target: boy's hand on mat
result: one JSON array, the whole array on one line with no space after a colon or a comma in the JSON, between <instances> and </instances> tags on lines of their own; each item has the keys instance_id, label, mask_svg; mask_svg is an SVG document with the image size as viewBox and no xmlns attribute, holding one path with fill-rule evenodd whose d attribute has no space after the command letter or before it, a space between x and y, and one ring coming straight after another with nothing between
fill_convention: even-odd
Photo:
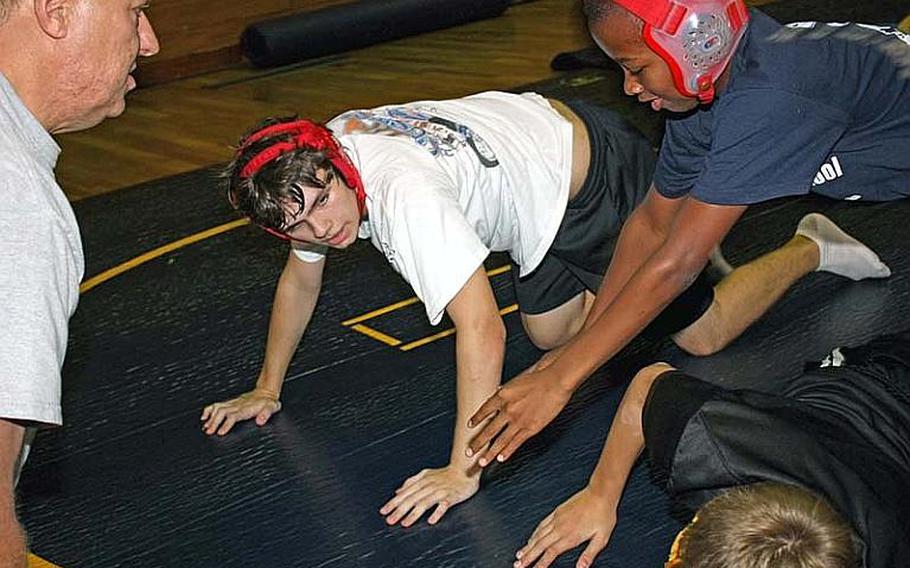
<instances>
[{"instance_id":1,"label":"boy's hand on mat","mask_svg":"<svg viewBox=\"0 0 910 568\"><path fill-rule=\"evenodd\" d=\"M468 458L479 452L488 444L491 444L477 463L483 468L494 460L504 462L528 439L539 432L555 418L568 402L572 392L561 387L558 381L551 378L545 368L541 371L520 374L503 386L479 408L467 424L471 429L491 417L493 417L470 442L467 452Z\"/></svg>"},{"instance_id":2,"label":"boy's hand on mat","mask_svg":"<svg viewBox=\"0 0 910 568\"><path fill-rule=\"evenodd\" d=\"M480 478L479 469L477 474L469 477L455 468L449 466L437 469L425 469L405 481L396 491L396 495L380 509L380 513L386 517L386 521L390 526L401 522L401 526L408 527L417 522L424 513L435 506L434 510L427 520L430 525L435 524L442 518L449 508L468 499L478 491Z\"/></svg>"},{"instance_id":3,"label":"boy's hand on mat","mask_svg":"<svg viewBox=\"0 0 910 568\"><path fill-rule=\"evenodd\" d=\"M585 542L590 542L576 563L576 568L587 568L593 564L595 558L608 543L616 523L616 511L615 504L585 488L558 507L538 525L525 546L516 553L514 568L524 568L532 566L536 568L546 568L561 554Z\"/></svg>"},{"instance_id":4,"label":"boy's hand on mat","mask_svg":"<svg viewBox=\"0 0 910 568\"><path fill-rule=\"evenodd\" d=\"M257 425L262 426L276 413L281 409L281 403L275 393L258 388L230 400L214 403L206 406L201 416L204 432L209 435L215 434L224 435L228 433L237 422L254 418Z\"/></svg>"}]
</instances>

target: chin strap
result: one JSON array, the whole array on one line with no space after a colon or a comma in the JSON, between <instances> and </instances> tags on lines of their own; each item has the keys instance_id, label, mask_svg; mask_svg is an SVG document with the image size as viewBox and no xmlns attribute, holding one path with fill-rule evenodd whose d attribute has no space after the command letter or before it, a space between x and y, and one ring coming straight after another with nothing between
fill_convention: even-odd
<instances>
[{"instance_id":1,"label":"chin strap","mask_svg":"<svg viewBox=\"0 0 910 568\"><path fill-rule=\"evenodd\" d=\"M360 216L364 217L366 196L361 175L331 132L325 127L308 120L296 120L296 121L271 125L257 131L246 138L237 151L237 156L257 141L279 134L289 134L294 136L289 140L283 140L267 147L259 152L246 163L239 174L241 178L251 178L265 166L284 154L301 149L307 149L324 152L332 165L339 173L345 184L355 191Z\"/></svg>"},{"instance_id":2,"label":"chin strap","mask_svg":"<svg viewBox=\"0 0 910 568\"><path fill-rule=\"evenodd\" d=\"M715 89L714 82L710 76L703 76L698 79L698 91L696 95L701 104L707 104L712 102L715 96Z\"/></svg>"}]
</instances>

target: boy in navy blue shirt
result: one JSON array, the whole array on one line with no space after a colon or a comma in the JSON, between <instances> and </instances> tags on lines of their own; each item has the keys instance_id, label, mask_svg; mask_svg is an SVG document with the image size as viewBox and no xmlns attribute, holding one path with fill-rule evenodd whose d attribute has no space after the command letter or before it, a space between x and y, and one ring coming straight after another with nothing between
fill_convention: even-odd
<instances>
[{"instance_id":1,"label":"boy in navy blue shirt","mask_svg":"<svg viewBox=\"0 0 910 568\"><path fill-rule=\"evenodd\" d=\"M523 442L549 424L584 380L636 336L667 304L684 292L707 262L710 253L750 205L779 197L814 192L838 199L865 201L896 200L910 196L910 38L895 28L853 24L804 23L786 27L735 0L586 0L589 29L596 42L624 71L624 92L655 109L671 112L652 187L622 229L615 253L584 327L569 343L545 355L532 369L510 381L485 402L471 420L475 426L492 417L472 440L468 452L484 451L480 464L506 460ZM819 217L799 229L819 245L817 270L833 270L856 279L876 275L867 251L839 235ZM730 302L727 310L747 310L756 305ZM762 295L743 280L743 292L753 298ZM782 273L784 266L765 266L766 273ZM767 287L768 298L784 292Z\"/></svg>"}]
</instances>

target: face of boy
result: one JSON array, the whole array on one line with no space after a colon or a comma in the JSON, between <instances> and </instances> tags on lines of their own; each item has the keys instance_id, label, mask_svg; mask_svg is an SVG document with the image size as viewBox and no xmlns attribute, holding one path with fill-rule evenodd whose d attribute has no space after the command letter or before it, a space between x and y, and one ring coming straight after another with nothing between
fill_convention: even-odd
<instances>
[{"instance_id":1,"label":"face of boy","mask_svg":"<svg viewBox=\"0 0 910 568\"><path fill-rule=\"evenodd\" d=\"M698 98L683 96L675 86L669 66L663 59L648 47L634 21L624 14L613 14L590 25L589 30L595 42L607 55L622 67L624 74L623 88L626 95L637 97L640 102L649 103L654 111L664 110L680 113L687 112L699 105Z\"/></svg>"},{"instance_id":2,"label":"face of boy","mask_svg":"<svg viewBox=\"0 0 910 568\"><path fill-rule=\"evenodd\" d=\"M286 207L289 221L285 234L296 240L342 249L346 248L356 240L361 219L355 192L341 181L340 177L335 175L325 188L301 187L305 197L305 208L298 212L296 204L289 202Z\"/></svg>"}]
</instances>

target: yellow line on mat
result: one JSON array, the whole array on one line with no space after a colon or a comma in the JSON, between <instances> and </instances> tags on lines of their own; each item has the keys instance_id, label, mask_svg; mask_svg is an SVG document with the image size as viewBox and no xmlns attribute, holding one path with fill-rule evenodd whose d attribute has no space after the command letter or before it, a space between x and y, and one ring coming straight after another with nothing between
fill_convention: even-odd
<instances>
[{"instance_id":1,"label":"yellow line on mat","mask_svg":"<svg viewBox=\"0 0 910 568\"><path fill-rule=\"evenodd\" d=\"M419 302L418 297L412 297L407 299L350 319L343 321L342 325L347 326L351 326L385 314L414 304ZM487 272L488 278L510 271L512 266L508 264L488 271Z\"/></svg>"},{"instance_id":2,"label":"yellow line on mat","mask_svg":"<svg viewBox=\"0 0 910 568\"><path fill-rule=\"evenodd\" d=\"M398 348L403 351L409 351L422 346L451 335L455 333L455 328L450 328L443 331L423 338L412 342Z\"/></svg>"},{"instance_id":3,"label":"yellow line on mat","mask_svg":"<svg viewBox=\"0 0 910 568\"><path fill-rule=\"evenodd\" d=\"M129 270L156 258L189 245L248 224L250 220L242 219L220 225L178 240L143 254L94 276L83 282L79 292L84 293L105 282Z\"/></svg>"},{"instance_id":4,"label":"yellow line on mat","mask_svg":"<svg viewBox=\"0 0 910 568\"><path fill-rule=\"evenodd\" d=\"M436 334L419 339L399 347L400 350L405 351L409 351L422 346L451 335L455 333L455 328L451 328ZM500 309L499 313L503 316L518 310L518 304L513 304L504 308Z\"/></svg>"},{"instance_id":5,"label":"yellow line on mat","mask_svg":"<svg viewBox=\"0 0 910 568\"><path fill-rule=\"evenodd\" d=\"M152 250L100 273L84 281L80 287L80 293L86 293L101 284L136 267L179 249L248 224L249 219L239 219L191 235ZM412 297L342 322L342 324L385 344L394 347L401 345L402 341L360 323L419 302L418 298ZM404 352L455 333L453 328L413 342L401 347ZM488 271L487 276L492 277L507 272L512 268L508 264ZM517 309L516 304L499 311L503 316Z\"/></svg>"},{"instance_id":6,"label":"yellow line on mat","mask_svg":"<svg viewBox=\"0 0 910 568\"><path fill-rule=\"evenodd\" d=\"M28 554L28 568L59 568L58 566L32 554Z\"/></svg>"},{"instance_id":7,"label":"yellow line on mat","mask_svg":"<svg viewBox=\"0 0 910 568\"><path fill-rule=\"evenodd\" d=\"M355 330L376 340L393 347L399 346L402 342L399 340L362 324L357 324L351 327L351 329Z\"/></svg>"},{"instance_id":8,"label":"yellow line on mat","mask_svg":"<svg viewBox=\"0 0 910 568\"><path fill-rule=\"evenodd\" d=\"M511 266L512 265L508 264L488 271L487 272L488 277L492 277L509 271L511 270Z\"/></svg>"},{"instance_id":9,"label":"yellow line on mat","mask_svg":"<svg viewBox=\"0 0 910 568\"><path fill-rule=\"evenodd\" d=\"M419 301L415 296L410 298L387 306L342 322L342 325L349 326L365 321L416 303Z\"/></svg>"}]
</instances>

